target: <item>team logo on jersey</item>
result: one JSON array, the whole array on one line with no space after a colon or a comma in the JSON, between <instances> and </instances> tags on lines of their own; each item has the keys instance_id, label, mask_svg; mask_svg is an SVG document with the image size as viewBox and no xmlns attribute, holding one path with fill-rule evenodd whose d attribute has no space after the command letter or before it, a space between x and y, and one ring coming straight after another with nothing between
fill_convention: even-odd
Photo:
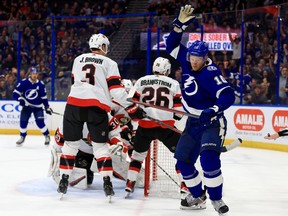
<instances>
[{"instance_id":1,"label":"team logo on jersey","mask_svg":"<svg viewBox=\"0 0 288 216\"><path fill-rule=\"evenodd\" d=\"M207 69L209 71L217 70L218 69L214 66L208 66Z\"/></svg>"},{"instance_id":2,"label":"team logo on jersey","mask_svg":"<svg viewBox=\"0 0 288 216\"><path fill-rule=\"evenodd\" d=\"M183 77L185 81L184 82L184 87L186 95L191 96L191 95L195 95L197 93L198 89L198 85L194 77L187 74L184 74Z\"/></svg>"},{"instance_id":3,"label":"team logo on jersey","mask_svg":"<svg viewBox=\"0 0 288 216\"><path fill-rule=\"evenodd\" d=\"M33 100L37 98L38 97L38 93L37 89L30 89L26 91L25 94L25 98L29 100Z\"/></svg>"}]
</instances>

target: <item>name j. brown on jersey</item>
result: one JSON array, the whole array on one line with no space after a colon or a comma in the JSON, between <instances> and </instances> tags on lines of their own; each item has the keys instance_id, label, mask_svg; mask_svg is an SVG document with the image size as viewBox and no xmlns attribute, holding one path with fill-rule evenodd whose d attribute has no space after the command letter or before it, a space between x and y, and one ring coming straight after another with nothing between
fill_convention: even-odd
<instances>
[{"instance_id":1,"label":"name j. brown on jersey","mask_svg":"<svg viewBox=\"0 0 288 216\"><path fill-rule=\"evenodd\" d=\"M84 63L91 62L97 64L102 64L103 63L103 59L94 58L90 57L82 57L82 60L81 58L80 63Z\"/></svg>"}]
</instances>

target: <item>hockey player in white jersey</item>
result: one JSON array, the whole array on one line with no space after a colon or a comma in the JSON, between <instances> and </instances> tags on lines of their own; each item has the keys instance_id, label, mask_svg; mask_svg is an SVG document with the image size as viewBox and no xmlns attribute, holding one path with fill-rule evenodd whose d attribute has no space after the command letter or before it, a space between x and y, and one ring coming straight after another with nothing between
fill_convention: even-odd
<instances>
[{"instance_id":1,"label":"hockey player in white jersey","mask_svg":"<svg viewBox=\"0 0 288 216\"><path fill-rule=\"evenodd\" d=\"M81 189L85 189L92 184L94 177L94 172L99 172L98 169L91 165L95 162L89 133L88 131L87 124L84 124L83 133L83 137L80 142L80 147L75 159L74 169L70 177L70 186L74 186ZM107 143L111 155L113 167L113 176L122 180L126 181L129 164L127 152L127 148L120 136L120 132L121 128L116 118L109 114L109 133ZM63 126L62 120L60 124L55 133L55 142L51 149L51 154L52 156L48 176L51 176L58 185L60 180L59 165L59 159L62 149L64 143ZM137 180L139 186L143 186L144 182L144 172L143 169L141 174Z\"/></svg>"},{"instance_id":2,"label":"hockey player in white jersey","mask_svg":"<svg viewBox=\"0 0 288 216\"><path fill-rule=\"evenodd\" d=\"M142 119L145 111L135 104L126 101L127 95L124 88L121 84L121 79L118 68L117 63L106 56L109 50L110 43L107 37L102 34L93 34L89 40L90 53L83 54L75 58L72 69L72 74L73 84L70 91L64 113L63 126L64 140L65 140L61 155L59 168L60 168L61 179L57 190L62 196L66 193L69 182L69 176L72 172L74 165L74 160L79 148L82 137L83 126L86 121L93 148L93 154L96 159L98 169L102 174L104 183L103 186L105 195L110 197L114 195L112 183L110 179L113 173L112 162L106 142L108 138L108 117L107 113L111 110L111 98L115 99L125 108L131 118Z\"/></svg>"},{"instance_id":3,"label":"hockey player in white jersey","mask_svg":"<svg viewBox=\"0 0 288 216\"><path fill-rule=\"evenodd\" d=\"M168 59L159 57L153 63L153 75L148 75L141 78L134 84L135 92L132 99L135 100L160 106L182 110L181 99L181 93L179 83L168 76L171 70L171 65ZM141 168L143 162L147 154L151 141L157 139L161 141L171 152L175 151L177 143L180 137L180 134L174 131L164 127L147 118L144 118L138 121L138 126L135 137L134 146L128 173L128 177L125 190L127 192L127 196L134 191L134 186L136 182L137 176ZM150 107L144 107L147 116L158 119L164 123L174 127L175 121L180 119L182 117L170 112L157 109Z\"/></svg>"}]
</instances>

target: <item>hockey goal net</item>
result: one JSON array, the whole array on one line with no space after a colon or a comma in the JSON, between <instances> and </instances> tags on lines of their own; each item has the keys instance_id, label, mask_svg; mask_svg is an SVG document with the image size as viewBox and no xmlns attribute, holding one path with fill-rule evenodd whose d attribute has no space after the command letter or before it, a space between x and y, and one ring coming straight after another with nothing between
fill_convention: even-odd
<instances>
[{"instance_id":1,"label":"hockey goal net","mask_svg":"<svg viewBox=\"0 0 288 216\"><path fill-rule=\"evenodd\" d=\"M164 144L157 140L152 142L145 161L145 173L144 194L145 196L179 198L180 196L180 180L175 170L176 161L173 156L173 155L164 145Z\"/></svg>"}]
</instances>

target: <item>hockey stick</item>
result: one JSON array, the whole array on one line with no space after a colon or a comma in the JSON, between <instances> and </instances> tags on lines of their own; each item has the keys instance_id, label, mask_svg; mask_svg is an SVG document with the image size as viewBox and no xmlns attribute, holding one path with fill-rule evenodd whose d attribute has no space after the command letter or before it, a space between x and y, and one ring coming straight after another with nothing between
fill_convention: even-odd
<instances>
[{"instance_id":1,"label":"hockey stick","mask_svg":"<svg viewBox=\"0 0 288 216\"><path fill-rule=\"evenodd\" d=\"M158 124L164 126L164 127L169 129L177 133L181 134L183 132L174 127L159 120L152 117L146 115L145 117L152 121L153 121Z\"/></svg>"},{"instance_id":2,"label":"hockey stick","mask_svg":"<svg viewBox=\"0 0 288 216\"><path fill-rule=\"evenodd\" d=\"M226 152L231 150L237 147L242 143L242 139L240 138L238 138L232 142L231 143L227 145L222 147L221 152Z\"/></svg>"},{"instance_id":3,"label":"hockey stick","mask_svg":"<svg viewBox=\"0 0 288 216\"><path fill-rule=\"evenodd\" d=\"M159 109L166 111L175 113L191 117L195 118L199 118L199 116L193 114L187 113L182 111L169 108L161 106L159 106L152 104L142 102L133 100L132 98L128 98L127 101L141 105L154 108Z\"/></svg>"},{"instance_id":4,"label":"hockey stick","mask_svg":"<svg viewBox=\"0 0 288 216\"><path fill-rule=\"evenodd\" d=\"M154 118L147 115L145 115L145 118L147 118L152 121L160 125L162 125L162 126L174 131L174 132L182 134L181 133L183 132L174 127L159 120ZM112 102L122 107L123 108L125 108L121 105L116 101L112 100Z\"/></svg>"},{"instance_id":5,"label":"hockey stick","mask_svg":"<svg viewBox=\"0 0 288 216\"><path fill-rule=\"evenodd\" d=\"M52 110L52 113L57 115L64 116L64 114L59 113Z\"/></svg>"},{"instance_id":6,"label":"hockey stick","mask_svg":"<svg viewBox=\"0 0 288 216\"><path fill-rule=\"evenodd\" d=\"M157 166L159 168L174 182L180 189L181 187L177 181L165 170L163 170L165 169L161 167L154 158L151 157L151 159Z\"/></svg>"}]
</instances>

